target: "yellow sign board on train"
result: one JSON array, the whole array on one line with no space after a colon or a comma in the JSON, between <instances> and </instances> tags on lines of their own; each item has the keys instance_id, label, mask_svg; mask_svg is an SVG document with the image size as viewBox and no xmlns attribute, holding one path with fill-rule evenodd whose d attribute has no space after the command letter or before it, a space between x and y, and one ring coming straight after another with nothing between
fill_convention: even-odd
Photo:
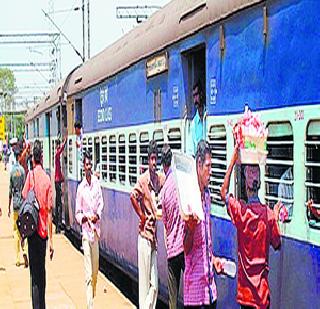
<instances>
[{"instance_id":1,"label":"yellow sign board on train","mask_svg":"<svg viewBox=\"0 0 320 309\"><path fill-rule=\"evenodd\" d=\"M4 141L5 139L5 118L4 116L0 116L0 140Z\"/></svg>"}]
</instances>

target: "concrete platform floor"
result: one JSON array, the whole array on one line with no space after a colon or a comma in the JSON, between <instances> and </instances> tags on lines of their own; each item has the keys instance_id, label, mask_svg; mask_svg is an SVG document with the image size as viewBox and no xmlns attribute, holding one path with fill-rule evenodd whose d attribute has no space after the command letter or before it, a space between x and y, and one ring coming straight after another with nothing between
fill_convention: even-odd
<instances>
[{"instance_id":1,"label":"concrete platform floor","mask_svg":"<svg viewBox=\"0 0 320 309\"><path fill-rule=\"evenodd\" d=\"M86 301L84 281L84 266L82 254L74 248L70 242L63 234L54 235L54 259L50 262L48 249L46 257L46 308L57 308L61 309L74 308L86 308ZM15 308L20 309L31 308L30 287L29 269L24 268L24 265L16 266L13 238L13 219L8 217L8 188L9 178L8 173L4 171L2 163L0 166L0 206L2 210L2 215L0 218L0 308ZM103 274L99 272L97 288L97 294L94 303L94 308L136 308L127 298L125 298L121 293L111 282L107 280Z\"/></svg>"}]
</instances>

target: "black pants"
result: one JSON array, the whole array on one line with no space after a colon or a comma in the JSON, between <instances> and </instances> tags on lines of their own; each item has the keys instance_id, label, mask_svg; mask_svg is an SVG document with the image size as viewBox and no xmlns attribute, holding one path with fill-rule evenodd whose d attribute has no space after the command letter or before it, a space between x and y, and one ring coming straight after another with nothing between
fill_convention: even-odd
<instances>
[{"instance_id":1,"label":"black pants","mask_svg":"<svg viewBox=\"0 0 320 309\"><path fill-rule=\"evenodd\" d=\"M178 297L179 293L180 278L185 268L184 256L184 252L178 255L178 256L168 259L168 279L169 301L169 309L173 309L177 308Z\"/></svg>"},{"instance_id":2,"label":"black pants","mask_svg":"<svg viewBox=\"0 0 320 309\"><path fill-rule=\"evenodd\" d=\"M61 197L62 193L61 186L61 182L55 182L56 197L55 210L56 231L56 232L60 232L60 231L62 227L62 204Z\"/></svg>"},{"instance_id":3,"label":"black pants","mask_svg":"<svg viewBox=\"0 0 320 309\"><path fill-rule=\"evenodd\" d=\"M28 244L29 264L31 284L32 305L33 309L45 309L45 295L46 279L45 266L46 244L46 239L42 239L36 231L32 236L28 238Z\"/></svg>"},{"instance_id":4,"label":"black pants","mask_svg":"<svg viewBox=\"0 0 320 309\"><path fill-rule=\"evenodd\" d=\"M184 308L193 309L216 309L217 305L217 301L216 300L213 304L209 305L192 306L184 306Z\"/></svg>"}]
</instances>

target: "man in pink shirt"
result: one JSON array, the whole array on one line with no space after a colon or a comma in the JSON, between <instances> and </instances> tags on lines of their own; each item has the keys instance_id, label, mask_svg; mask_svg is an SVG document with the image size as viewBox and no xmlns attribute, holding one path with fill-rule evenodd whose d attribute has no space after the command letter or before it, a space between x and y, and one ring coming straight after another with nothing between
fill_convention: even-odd
<instances>
[{"instance_id":1,"label":"man in pink shirt","mask_svg":"<svg viewBox=\"0 0 320 309\"><path fill-rule=\"evenodd\" d=\"M33 171L28 173L22 193L23 198L26 199L28 192L33 189L40 207L38 221L37 231L32 236L28 237L28 250L30 271L32 302L33 308L45 308L45 291L46 283L45 260L47 240L49 235L49 241L50 259L52 260L54 251L53 247L52 230L52 191L51 182L49 177L44 170L42 166L43 156L42 146L39 140L35 140L33 147Z\"/></svg>"},{"instance_id":2,"label":"man in pink shirt","mask_svg":"<svg viewBox=\"0 0 320 309\"><path fill-rule=\"evenodd\" d=\"M217 292L214 277L214 267L217 273L221 273L222 269L222 265L221 260L213 255L211 233L210 208L211 208L210 193L208 187L211 171L211 152L209 146L204 140L200 140L197 147L196 158L196 162L198 181L201 194L203 210L205 219L199 222L198 218L194 215L189 218L185 225L186 226L184 240L185 263L184 282L184 302L185 308L216 308Z\"/></svg>"},{"instance_id":3,"label":"man in pink shirt","mask_svg":"<svg viewBox=\"0 0 320 309\"><path fill-rule=\"evenodd\" d=\"M97 178L92 173L92 163L90 154L87 150L83 156L83 163L85 174L84 178L78 187L76 199L76 220L82 227L82 245L84 254L85 272L85 278L87 302L87 308L93 308L93 299L96 293L96 287L99 264L99 249L100 227L100 221L104 204L100 184Z\"/></svg>"},{"instance_id":4,"label":"man in pink shirt","mask_svg":"<svg viewBox=\"0 0 320 309\"><path fill-rule=\"evenodd\" d=\"M184 231L184 222L180 214L177 192L175 181L171 167L172 153L169 145L165 143L162 149L161 159L164 171L166 176L166 180L162 189L161 192L162 218L165 229L165 241L167 253L168 267L168 280L169 302L169 309L177 308L178 295L180 283L181 272L183 273L185 267L184 258L184 249L183 245Z\"/></svg>"},{"instance_id":5,"label":"man in pink shirt","mask_svg":"<svg viewBox=\"0 0 320 309\"><path fill-rule=\"evenodd\" d=\"M247 198L248 202L234 198L232 194L228 194L231 173L238 157L238 149L236 146L221 189L221 197L223 201L226 201L227 209L233 223L237 230L238 254L238 273L237 302L245 309L253 308L262 309L270 308L270 293L268 279L269 267L268 263L269 255L269 247L271 246L276 250L280 248L281 242L278 220L281 203L277 203L273 210L260 202L258 195L258 191L260 187L260 169L259 165L246 165L244 169L245 182Z\"/></svg>"}]
</instances>

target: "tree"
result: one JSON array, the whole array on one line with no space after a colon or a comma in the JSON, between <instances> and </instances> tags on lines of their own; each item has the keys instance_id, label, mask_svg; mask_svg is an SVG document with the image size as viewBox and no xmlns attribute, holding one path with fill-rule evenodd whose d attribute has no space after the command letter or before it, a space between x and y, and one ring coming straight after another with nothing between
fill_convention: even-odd
<instances>
[{"instance_id":1,"label":"tree","mask_svg":"<svg viewBox=\"0 0 320 309\"><path fill-rule=\"evenodd\" d=\"M17 90L17 88L15 84L16 81L13 73L10 69L6 68L0 68L0 98L1 102L0 106L1 110L4 114L5 111L11 110L11 107L14 99L13 97Z\"/></svg>"},{"instance_id":2,"label":"tree","mask_svg":"<svg viewBox=\"0 0 320 309\"><path fill-rule=\"evenodd\" d=\"M21 135L21 126L23 125L24 119L22 121L21 117L12 116L8 114L9 110L12 114L12 106L14 99L14 94L18 91L15 83L16 81L13 73L10 69L6 68L0 68L0 111L5 115L6 129L9 138L14 137L10 135L13 130L13 123L15 123L16 130L15 135L18 136L17 134Z\"/></svg>"}]
</instances>

